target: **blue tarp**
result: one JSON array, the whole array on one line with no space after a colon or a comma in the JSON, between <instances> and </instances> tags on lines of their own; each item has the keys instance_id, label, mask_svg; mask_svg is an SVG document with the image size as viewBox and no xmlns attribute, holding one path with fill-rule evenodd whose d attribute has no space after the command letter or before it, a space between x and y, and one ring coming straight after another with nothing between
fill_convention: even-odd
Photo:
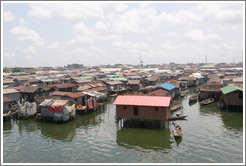
<instances>
[{"instance_id":1,"label":"blue tarp","mask_svg":"<svg viewBox=\"0 0 246 166\"><path fill-rule=\"evenodd\" d=\"M157 87L153 88L153 90L157 89L162 88L169 91L170 90L175 89L173 88L177 88L175 86L167 83L163 84Z\"/></svg>"},{"instance_id":2,"label":"blue tarp","mask_svg":"<svg viewBox=\"0 0 246 166\"><path fill-rule=\"evenodd\" d=\"M115 77L115 75L106 75L106 77Z\"/></svg>"},{"instance_id":3,"label":"blue tarp","mask_svg":"<svg viewBox=\"0 0 246 166\"><path fill-rule=\"evenodd\" d=\"M205 81L204 78L198 78L198 82L204 82Z\"/></svg>"}]
</instances>

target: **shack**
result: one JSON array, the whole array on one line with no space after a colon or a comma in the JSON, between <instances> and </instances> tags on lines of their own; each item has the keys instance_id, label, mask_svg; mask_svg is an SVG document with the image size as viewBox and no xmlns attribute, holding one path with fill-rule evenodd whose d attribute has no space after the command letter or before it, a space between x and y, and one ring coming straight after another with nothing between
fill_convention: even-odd
<instances>
[{"instance_id":1,"label":"shack","mask_svg":"<svg viewBox=\"0 0 246 166\"><path fill-rule=\"evenodd\" d=\"M69 100L70 102L75 104L75 106L82 105L86 104L83 102L85 99L85 95L83 93L79 92L66 92L56 91L52 93L51 92L51 96L60 96L62 100Z\"/></svg>"},{"instance_id":2,"label":"shack","mask_svg":"<svg viewBox=\"0 0 246 166\"><path fill-rule=\"evenodd\" d=\"M126 88L124 87L122 82L120 81L109 81L104 83L107 85L107 90L109 93L110 94L121 92L125 92L126 90Z\"/></svg>"},{"instance_id":3,"label":"shack","mask_svg":"<svg viewBox=\"0 0 246 166\"><path fill-rule=\"evenodd\" d=\"M171 97L149 96L139 96L122 95L118 96L113 104L116 105L116 118L118 122L122 120L123 120L123 123L133 124L145 124L149 125L149 123L148 122L156 124L161 128L164 128L168 125L165 123L169 118L171 114L170 109L170 105Z\"/></svg>"},{"instance_id":4,"label":"shack","mask_svg":"<svg viewBox=\"0 0 246 166\"><path fill-rule=\"evenodd\" d=\"M21 96L24 100L25 101L33 101L33 98L36 97L41 96L39 97L44 96L43 92L45 91L41 88L36 86L24 86L26 87L22 87L20 90L21 94Z\"/></svg>"},{"instance_id":5,"label":"shack","mask_svg":"<svg viewBox=\"0 0 246 166\"><path fill-rule=\"evenodd\" d=\"M192 87L197 85L198 84L197 80L199 80L195 77L181 77L177 80L181 82L181 87L184 88Z\"/></svg>"},{"instance_id":6,"label":"shack","mask_svg":"<svg viewBox=\"0 0 246 166\"><path fill-rule=\"evenodd\" d=\"M166 94L166 96L170 96L170 97L174 98L179 95L179 88L175 88L177 87L173 85L168 83L166 83L161 85L160 85L152 89L152 91L158 90L159 89L163 89L169 92Z\"/></svg>"},{"instance_id":7,"label":"shack","mask_svg":"<svg viewBox=\"0 0 246 166\"><path fill-rule=\"evenodd\" d=\"M142 89L142 85L140 80L130 80L128 83L131 90L134 91L138 91L141 87Z\"/></svg>"},{"instance_id":8,"label":"shack","mask_svg":"<svg viewBox=\"0 0 246 166\"><path fill-rule=\"evenodd\" d=\"M220 84L222 85L203 85L199 86L198 91L199 92L198 95L198 100L200 101L205 100L209 98L215 98L213 99L217 100L221 97L222 93L220 89L224 87L224 85Z\"/></svg>"},{"instance_id":9,"label":"shack","mask_svg":"<svg viewBox=\"0 0 246 166\"><path fill-rule=\"evenodd\" d=\"M10 111L11 105L12 100L6 97L3 97L3 113L8 113Z\"/></svg>"},{"instance_id":10,"label":"shack","mask_svg":"<svg viewBox=\"0 0 246 166\"><path fill-rule=\"evenodd\" d=\"M47 99L39 105L41 112L42 119L46 120L57 121L65 122L67 121L75 118L75 105L69 105L69 101L67 100L57 100Z\"/></svg>"},{"instance_id":11,"label":"shack","mask_svg":"<svg viewBox=\"0 0 246 166\"><path fill-rule=\"evenodd\" d=\"M71 92L76 92L79 86L76 84L66 83L62 83L64 84L55 84L51 86L53 87L57 90L55 91Z\"/></svg>"},{"instance_id":12,"label":"shack","mask_svg":"<svg viewBox=\"0 0 246 166\"><path fill-rule=\"evenodd\" d=\"M14 103L18 104L16 103L20 100L21 94L20 92L14 89L3 89L3 97L4 97L11 99Z\"/></svg>"},{"instance_id":13,"label":"shack","mask_svg":"<svg viewBox=\"0 0 246 166\"><path fill-rule=\"evenodd\" d=\"M233 85L228 85L228 86L221 88L222 94L219 106L221 107L219 108L225 108L227 110L232 110L243 111L243 89L244 88Z\"/></svg>"}]
</instances>

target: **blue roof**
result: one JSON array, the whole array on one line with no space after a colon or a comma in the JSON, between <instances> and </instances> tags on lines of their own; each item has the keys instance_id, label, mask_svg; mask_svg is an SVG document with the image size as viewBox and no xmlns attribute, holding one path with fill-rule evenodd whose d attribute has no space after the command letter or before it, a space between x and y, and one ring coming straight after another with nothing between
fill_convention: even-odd
<instances>
[{"instance_id":1,"label":"blue roof","mask_svg":"<svg viewBox=\"0 0 246 166\"><path fill-rule=\"evenodd\" d=\"M106 77L115 77L115 75L111 74L113 75L106 75Z\"/></svg>"},{"instance_id":2,"label":"blue roof","mask_svg":"<svg viewBox=\"0 0 246 166\"><path fill-rule=\"evenodd\" d=\"M166 83L164 84L163 84L157 87L157 88L160 87L166 90L171 90L177 87L174 87L176 86Z\"/></svg>"}]
</instances>

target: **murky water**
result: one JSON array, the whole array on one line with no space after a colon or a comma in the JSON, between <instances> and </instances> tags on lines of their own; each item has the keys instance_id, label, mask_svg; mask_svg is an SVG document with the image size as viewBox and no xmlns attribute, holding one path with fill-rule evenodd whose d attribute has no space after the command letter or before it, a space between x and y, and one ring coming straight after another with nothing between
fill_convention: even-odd
<instances>
[{"instance_id":1,"label":"murky water","mask_svg":"<svg viewBox=\"0 0 246 166\"><path fill-rule=\"evenodd\" d=\"M218 109L216 103L201 107L199 103L189 105L188 100L189 96L196 91L190 88L190 93L182 99L183 107L183 115L187 115L187 120L181 121L175 121L182 127L183 133L182 139L175 140L172 133L173 128L170 124L170 129L160 130L125 128L117 129L115 122L115 107L112 103L114 99L107 103L104 110L88 115L77 115L75 120L62 124L39 122L32 120L15 120L3 123L3 162L6 163L100 163L143 163L147 162L152 163L243 163L243 112L223 112Z\"/></svg>"}]
</instances>

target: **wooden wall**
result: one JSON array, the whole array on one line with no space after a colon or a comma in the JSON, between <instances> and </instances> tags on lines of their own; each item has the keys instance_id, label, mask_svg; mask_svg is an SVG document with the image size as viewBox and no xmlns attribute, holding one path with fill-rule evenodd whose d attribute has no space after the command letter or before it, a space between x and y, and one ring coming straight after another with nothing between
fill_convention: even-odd
<instances>
[{"instance_id":1,"label":"wooden wall","mask_svg":"<svg viewBox=\"0 0 246 166\"><path fill-rule=\"evenodd\" d=\"M227 94L226 95L222 94L222 98L224 101L226 105L230 105L241 106L243 105L243 98L238 97L241 96L239 95L243 96L243 92L235 91L234 92Z\"/></svg>"},{"instance_id":2,"label":"wooden wall","mask_svg":"<svg viewBox=\"0 0 246 166\"><path fill-rule=\"evenodd\" d=\"M126 109L123 108L125 107L121 105L117 105L116 108L116 117L119 118L135 119L144 120L159 120L166 121L170 116L171 115L170 110L168 107L157 107L158 108L157 112L156 109L155 111L156 107L150 107L137 106L138 108L138 115L134 115L134 106L125 106Z\"/></svg>"}]
</instances>

